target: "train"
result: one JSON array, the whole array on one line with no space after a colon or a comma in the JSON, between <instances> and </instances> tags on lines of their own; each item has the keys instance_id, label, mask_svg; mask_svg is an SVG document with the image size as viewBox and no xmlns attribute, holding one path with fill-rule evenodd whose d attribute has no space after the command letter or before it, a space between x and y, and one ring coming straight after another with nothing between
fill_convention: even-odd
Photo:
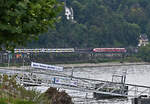
<instances>
[{"instance_id":1,"label":"train","mask_svg":"<svg viewBox=\"0 0 150 104\"><path fill-rule=\"evenodd\" d=\"M14 49L14 53L56 53L69 52L74 52L74 48L36 48L34 49Z\"/></svg>"},{"instance_id":2,"label":"train","mask_svg":"<svg viewBox=\"0 0 150 104\"><path fill-rule=\"evenodd\" d=\"M84 49L76 48L38 48L36 49L14 49L14 53L126 53L127 52L126 48L82 48Z\"/></svg>"},{"instance_id":3,"label":"train","mask_svg":"<svg viewBox=\"0 0 150 104\"><path fill-rule=\"evenodd\" d=\"M128 51L124 48L95 48L94 47L93 52L109 53L126 53Z\"/></svg>"}]
</instances>

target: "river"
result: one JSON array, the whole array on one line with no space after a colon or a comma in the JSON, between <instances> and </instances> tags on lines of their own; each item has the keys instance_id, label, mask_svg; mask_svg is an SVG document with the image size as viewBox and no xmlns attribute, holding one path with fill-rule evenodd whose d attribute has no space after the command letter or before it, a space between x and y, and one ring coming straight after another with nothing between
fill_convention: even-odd
<instances>
[{"instance_id":1,"label":"river","mask_svg":"<svg viewBox=\"0 0 150 104\"><path fill-rule=\"evenodd\" d=\"M121 73L125 71L127 72L126 79L126 83L133 84L148 86L150 86L150 65L136 65L122 66L118 66L112 65L114 66L109 65L111 66L96 67L76 68L73 69L73 76L78 77L94 79L109 81L111 81L113 73L114 74L123 74ZM116 99L94 100L92 94L93 93L90 93L86 94L85 92L81 92L77 91L66 90L67 93L72 96L73 100L75 103L76 104L131 104L131 100L130 98L126 99ZM72 71L72 69L70 68L68 69L64 69L64 73L68 75L71 75ZM46 91L48 89L45 87L36 88L42 92ZM8 70L4 70L2 71L6 71ZM84 98L86 97L87 99Z\"/></svg>"},{"instance_id":2,"label":"river","mask_svg":"<svg viewBox=\"0 0 150 104\"><path fill-rule=\"evenodd\" d=\"M98 67L76 68L73 71L73 76L78 77L88 78L93 79L97 79L102 80L111 81L112 75L115 74L120 74L125 71L127 71L127 74L126 83L135 84L139 85L150 86L150 65L132 65L128 66L118 66ZM88 94L87 97L89 99L85 99L86 93L75 91L68 91L67 89L66 93L67 92L72 96L81 97L84 99L79 98L73 98L73 99L75 102L75 104L131 104L131 99L120 99L102 100L96 100L92 99L92 94ZM71 74L71 69L65 69L65 73L67 74Z\"/></svg>"}]
</instances>

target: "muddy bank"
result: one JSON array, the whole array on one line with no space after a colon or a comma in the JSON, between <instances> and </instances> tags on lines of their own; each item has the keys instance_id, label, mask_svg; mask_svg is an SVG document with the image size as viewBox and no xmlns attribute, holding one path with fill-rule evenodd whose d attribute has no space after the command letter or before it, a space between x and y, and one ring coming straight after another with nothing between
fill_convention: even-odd
<instances>
[{"instance_id":1,"label":"muddy bank","mask_svg":"<svg viewBox=\"0 0 150 104\"><path fill-rule=\"evenodd\" d=\"M137 65L150 65L150 63L145 62L141 62L137 63L138 62L134 63L119 63L115 62L117 63L114 62L112 63L95 63L97 64L93 63L89 63L75 64L57 64L57 66L63 66L65 68L78 68L91 67L105 67L118 66L124 66Z\"/></svg>"}]
</instances>

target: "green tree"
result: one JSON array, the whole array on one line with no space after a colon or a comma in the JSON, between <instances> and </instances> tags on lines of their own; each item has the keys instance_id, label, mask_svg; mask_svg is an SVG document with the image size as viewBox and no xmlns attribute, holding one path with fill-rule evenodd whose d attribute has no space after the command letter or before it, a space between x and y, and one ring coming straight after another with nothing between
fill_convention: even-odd
<instances>
[{"instance_id":1,"label":"green tree","mask_svg":"<svg viewBox=\"0 0 150 104\"><path fill-rule=\"evenodd\" d=\"M46 97L49 101L50 102L46 104L75 104L72 102L72 98L64 91L60 91L55 88L50 87L45 93L45 99Z\"/></svg>"},{"instance_id":2,"label":"green tree","mask_svg":"<svg viewBox=\"0 0 150 104\"><path fill-rule=\"evenodd\" d=\"M145 46L140 47L138 53L138 57L142 59L143 61L150 62L150 44Z\"/></svg>"},{"instance_id":3,"label":"green tree","mask_svg":"<svg viewBox=\"0 0 150 104\"><path fill-rule=\"evenodd\" d=\"M4 47L8 48L6 49L11 49L19 45L25 45L29 40L36 39L40 33L42 33L46 32L49 28L50 27L52 27L55 22L57 22L60 17L56 17L60 11L62 6L62 3L58 2L55 0L0 0L0 44L1 48Z\"/></svg>"},{"instance_id":4,"label":"green tree","mask_svg":"<svg viewBox=\"0 0 150 104\"><path fill-rule=\"evenodd\" d=\"M74 11L74 18L76 22L77 23L72 23L65 18L64 13L62 13L62 20L60 23L56 24L56 29L54 30L49 30L49 33L43 33L47 35L42 35L40 36L40 40L38 41L37 42L36 46L43 47L51 48L56 47L60 48L61 47L77 47L81 48L98 47L120 47L137 46L139 34L142 33L146 33L150 39L150 6L150 0L67 0L67 7L72 7ZM34 46L33 42L30 46Z\"/></svg>"}]
</instances>

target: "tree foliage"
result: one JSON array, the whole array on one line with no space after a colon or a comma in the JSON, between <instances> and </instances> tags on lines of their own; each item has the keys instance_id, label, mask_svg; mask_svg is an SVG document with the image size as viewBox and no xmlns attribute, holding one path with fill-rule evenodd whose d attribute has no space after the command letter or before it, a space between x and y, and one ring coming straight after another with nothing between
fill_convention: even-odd
<instances>
[{"instance_id":1,"label":"tree foliage","mask_svg":"<svg viewBox=\"0 0 150 104\"><path fill-rule=\"evenodd\" d=\"M56 30L50 30L42 36L40 36L40 40L33 44L32 42L29 46L30 47L53 47L51 48L58 47L77 47L81 48L92 47L120 47L137 46L138 40L138 38L141 33L145 33L148 34L149 39L150 37L150 33L149 35L150 29L150 11L149 13L150 7L150 1L148 0L71 0L67 0L67 5L68 7L72 7L74 11L74 16L76 23L73 23L69 21L67 21L63 12L62 15L63 17L61 22L56 25Z\"/></svg>"},{"instance_id":2,"label":"tree foliage","mask_svg":"<svg viewBox=\"0 0 150 104\"><path fill-rule=\"evenodd\" d=\"M39 34L47 31L50 26L52 27L54 23L58 21L58 18L56 18L57 14L60 12L62 5L62 3L58 2L55 0L0 0L0 43L1 47L5 47L10 49L16 46L21 45L25 45L29 39L30 40L37 38Z\"/></svg>"},{"instance_id":3,"label":"tree foliage","mask_svg":"<svg viewBox=\"0 0 150 104\"><path fill-rule=\"evenodd\" d=\"M27 90L26 88L17 83L15 79L16 79L16 76L0 75L0 82L1 80L0 87L0 104L75 104L72 101L71 95L70 97L65 91L60 91L55 88L50 87L46 92L42 93L41 93L38 91L34 89Z\"/></svg>"},{"instance_id":4,"label":"tree foliage","mask_svg":"<svg viewBox=\"0 0 150 104\"><path fill-rule=\"evenodd\" d=\"M150 43L149 45L143 46L139 48L138 57L142 59L143 61L150 62Z\"/></svg>"},{"instance_id":5,"label":"tree foliage","mask_svg":"<svg viewBox=\"0 0 150 104\"><path fill-rule=\"evenodd\" d=\"M64 91L60 91L56 89L58 88L54 88L50 87L45 93L45 97L49 99L50 101L50 102L46 104L75 104L72 102L72 98Z\"/></svg>"}]
</instances>

